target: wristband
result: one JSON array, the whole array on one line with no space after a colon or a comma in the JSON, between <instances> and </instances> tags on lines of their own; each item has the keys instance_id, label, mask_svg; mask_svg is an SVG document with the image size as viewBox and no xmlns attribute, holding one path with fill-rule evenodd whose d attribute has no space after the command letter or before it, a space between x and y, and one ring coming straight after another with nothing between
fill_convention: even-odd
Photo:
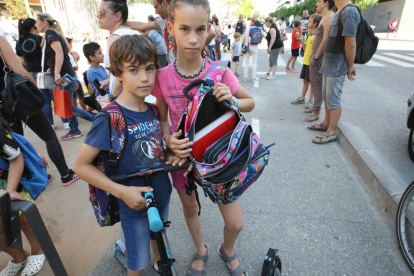
<instances>
[{"instance_id":1,"label":"wristband","mask_svg":"<svg viewBox=\"0 0 414 276\"><path fill-rule=\"evenodd\" d=\"M318 59L317 59L314 57L313 56L313 60L318 61L320 60Z\"/></svg>"},{"instance_id":2,"label":"wristband","mask_svg":"<svg viewBox=\"0 0 414 276\"><path fill-rule=\"evenodd\" d=\"M168 133L164 134L162 139L164 148L167 148L167 144L166 143L165 138L167 135L171 135L171 132L166 132Z\"/></svg>"},{"instance_id":3,"label":"wristband","mask_svg":"<svg viewBox=\"0 0 414 276\"><path fill-rule=\"evenodd\" d=\"M111 93L107 95L109 96L108 97L111 102L112 102L118 97L116 97Z\"/></svg>"},{"instance_id":4,"label":"wristband","mask_svg":"<svg viewBox=\"0 0 414 276\"><path fill-rule=\"evenodd\" d=\"M232 96L233 104L233 106L237 108L239 104L239 100L234 96Z\"/></svg>"}]
</instances>

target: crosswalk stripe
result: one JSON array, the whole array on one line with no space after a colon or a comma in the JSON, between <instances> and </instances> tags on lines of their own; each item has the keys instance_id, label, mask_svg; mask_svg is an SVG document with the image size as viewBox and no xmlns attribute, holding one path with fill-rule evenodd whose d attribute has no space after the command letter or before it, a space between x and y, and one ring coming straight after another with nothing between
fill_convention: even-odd
<instances>
[{"instance_id":1,"label":"crosswalk stripe","mask_svg":"<svg viewBox=\"0 0 414 276\"><path fill-rule=\"evenodd\" d=\"M382 64L374 61L372 61L372 59L367 63L365 64L368 66L386 66Z\"/></svg>"},{"instance_id":2,"label":"crosswalk stripe","mask_svg":"<svg viewBox=\"0 0 414 276\"><path fill-rule=\"evenodd\" d=\"M260 137L260 120L257 118L252 118L252 127L254 132Z\"/></svg>"},{"instance_id":3,"label":"crosswalk stripe","mask_svg":"<svg viewBox=\"0 0 414 276\"><path fill-rule=\"evenodd\" d=\"M267 72L257 72L257 75L260 76L267 74ZM276 72L276 75L286 75L286 72Z\"/></svg>"},{"instance_id":4,"label":"crosswalk stripe","mask_svg":"<svg viewBox=\"0 0 414 276\"><path fill-rule=\"evenodd\" d=\"M414 63L414 57L410 57L399 54L393 53L384 53L384 54L399 58L404 59L408 61L413 61Z\"/></svg>"},{"instance_id":5,"label":"crosswalk stripe","mask_svg":"<svg viewBox=\"0 0 414 276\"><path fill-rule=\"evenodd\" d=\"M410 67L410 68L414 67L414 64L411 64L404 62L393 59L383 56L376 54L372 57L374 58L386 61L387 62L391 63L404 67Z\"/></svg>"},{"instance_id":6,"label":"crosswalk stripe","mask_svg":"<svg viewBox=\"0 0 414 276\"><path fill-rule=\"evenodd\" d=\"M414 52L413 54L408 54L414 56Z\"/></svg>"},{"instance_id":7,"label":"crosswalk stripe","mask_svg":"<svg viewBox=\"0 0 414 276\"><path fill-rule=\"evenodd\" d=\"M278 66L284 66L282 67L286 66L286 63L285 62L279 54L278 61Z\"/></svg>"}]
</instances>

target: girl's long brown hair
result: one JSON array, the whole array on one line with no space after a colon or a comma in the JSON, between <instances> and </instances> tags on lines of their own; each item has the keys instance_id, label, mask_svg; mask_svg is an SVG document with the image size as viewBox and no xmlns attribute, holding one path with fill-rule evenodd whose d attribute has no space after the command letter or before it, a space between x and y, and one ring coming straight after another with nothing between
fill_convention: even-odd
<instances>
[{"instance_id":1,"label":"girl's long brown hair","mask_svg":"<svg viewBox=\"0 0 414 276\"><path fill-rule=\"evenodd\" d=\"M210 8L209 1L207 0L172 0L169 6L169 20L173 25L174 23L175 9L178 7L186 5L191 6L199 6L208 13L208 19L210 16ZM201 53L202 57L210 57L210 54L207 46L205 44L204 46ZM175 41L174 42L174 46L173 51L175 56L177 57L177 47Z\"/></svg>"}]
</instances>

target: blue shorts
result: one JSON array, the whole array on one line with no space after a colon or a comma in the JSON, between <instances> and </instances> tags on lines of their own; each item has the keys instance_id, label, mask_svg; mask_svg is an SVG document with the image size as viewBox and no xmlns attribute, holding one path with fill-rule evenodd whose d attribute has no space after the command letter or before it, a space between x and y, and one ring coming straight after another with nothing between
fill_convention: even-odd
<instances>
[{"instance_id":1,"label":"blue shorts","mask_svg":"<svg viewBox=\"0 0 414 276\"><path fill-rule=\"evenodd\" d=\"M131 270L136 271L143 270L148 264L150 260L150 239L154 240L154 236L150 230L147 216L146 215L146 209L138 211L129 208L122 200L118 199L122 229L124 234L125 242L127 253L127 267ZM158 206L160 216L164 221L168 221L169 201L167 202L163 202L163 206Z\"/></svg>"}]
</instances>

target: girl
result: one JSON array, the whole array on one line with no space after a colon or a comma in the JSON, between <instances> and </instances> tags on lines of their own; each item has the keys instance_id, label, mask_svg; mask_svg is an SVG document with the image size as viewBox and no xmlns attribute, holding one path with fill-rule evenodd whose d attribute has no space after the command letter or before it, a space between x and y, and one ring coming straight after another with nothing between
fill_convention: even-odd
<instances>
[{"instance_id":1,"label":"girl","mask_svg":"<svg viewBox=\"0 0 414 276\"><path fill-rule=\"evenodd\" d=\"M332 10L336 3L332 0L319 0L316 5L316 11L322 15L322 19L318 27L315 31L315 36L312 48L312 53L309 66L310 72L310 83L314 96L314 106L304 111L312 113L304 121L308 121L319 117L321 106L323 102L322 95L322 76L319 72L322 66L323 52L324 54L326 43L328 38L330 25L335 14ZM324 121L323 123L311 125L307 127L312 130L317 130L326 131L328 127L328 123Z\"/></svg>"},{"instance_id":2,"label":"girl","mask_svg":"<svg viewBox=\"0 0 414 276\"><path fill-rule=\"evenodd\" d=\"M33 200L26 188L22 187L22 192L18 193L17 190L24 168L24 160L19 148L18 143L11 137L10 133L11 131L2 116L0 114L0 148L5 150L0 151L0 158L1 158L9 163L8 173L1 172L0 187L0 195L4 193L4 190L9 193L11 200ZM45 256L39 244L26 219L24 213L19 216L20 227L25 235L31 247L31 252L24 250L19 250L7 247L3 250L14 259L9 261L8 265L0 272L0 275L6 275L15 276L24 266L24 269L21 274L25 276L37 274L43 266L45 260Z\"/></svg>"},{"instance_id":3,"label":"girl","mask_svg":"<svg viewBox=\"0 0 414 276\"><path fill-rule=\"evenodd\" d=\"M110 66L109 51L112 44L114 42L122 36L129 35L133 35L138 33L127 26L128 14L128 8L126 0L102 0L99 6L99 9L97 13L98 23L100 28L108 31L111 33L107 39L107 46L104 58L105 67L109 68ZM101 82L102 87L105 91L109 86L109 89L113 98L118 97L122 90L122 84L118 81L116 79L112 73L109 79Z\"/></svg>"},{"instance_id":4,"label":"girl","mask_svg":"<svg viewBox=\"0 0 414 276\"><path fill-rule=\"evenodd\" d=\"M63 186L69 185L80 178L72 171L68 168L61 146L55 132L49 122L44 112L41 111L28 119L26 123L33 132L41 139L45 142L48 154L50 158L56 166L61 176L62 184ZM0 49L6 63L13 72L21 75L27 78L35 84L36 83L31 75L23 67L14 53L13 50L7 40L0 36ZM23 129L21 120L4 114L6 120L11 126L13 132L23 135ZM5 85L4 80L4 71L0 69L0 92L4 89ZM4 68L3 60L0 59L0 68Z\"/></svg>"},{"instance_id":5,"label":"girl","mask_svg":"<svg viewBox=\"0 0 414 276\"><path fill-rule=\"evenodd\" d=\"M178 57L174 63L158 71L156 83L152 94L157 98L157 104L159 108L160 121L162 128L166 145L178 156L182 158L187 157L193 144L186 139L179 140L182 131L176 132L180 117L187 102L181 98L183 88L195 80L204 78L211 66L211 61L206 58L208 51L204 46L210 28L209 21L210 9L208 0L174 0L170 5L170 15L167 27L175 42L175 47ZM182 202L185 219L196 248L196 252L189 266L187 275L204 275L204 268L208 258L208 250L203 241L200 220L198 216L198 206L194 192L189 197L185 192L186 177L182 177L182 172L171 173L174 186ZM244 275L246 269L237 257L234 251L234 245L239 234L243 227L243 220L239 201L230 204L218 206L225 222L224 233L224 241L219 250L220 257L228 264L230 273L237 276ZM226 70L221 83L217 83L213 86L214 94L219 101L239 101L238 107L243 112L252 111L255 105L254 101L245 89L241 86L231 70ZM199 89L195 88L189 91L193 94ZM168 120L170 116L171 127Z\"/></svg>"},{"instance_id":6,"label":"girl","mask_svg":"<svg viewBox=\"0 0 414 276\"><path fill-rule=\"evenodd\" d=\"M37 13L36 27L40 33L46 33L41 43L42 47L46 47L45 52L45 61L49 67L57 85L61 85L65 83L62 78L66 73L77 79L76 74L70 62L69 55L68 55L70 47L64 36L64 35L59 23L46 13ZM78 121L76 115L88 121L93 121L94 115L72 105L74 116L68 119L70 130L67 134L61 137L62 140L67 140L83 136L78 127ZM73 103L73 96L77 82L74 81L64 87L64 90L69 91L70 95L70 102ZM46 105L51 106L51 100L53 100L53 95L47 95L46 100ZM51 113L52 111L50 107L48 116L52 117Z\"/></svg>"},{"instance_id":7,"label":"girl","mask_svg":"<svg viewBox=\"0 0 414 276\"><path fill-rule=\"evenodd\" d=\"M268 46L267 52L269 55L269 67L266 74L261 77L268 80L276 79L275 75L277 70L277 61L280 53L283 47L283 42L281 39L280 31L278 30L275 19L271 17L267 17L264 22L269 29L269 33L268 31L266 38ZM272 75L269 74L272 72Z\"/></svg>"},{"instance_id":8,"label":"girl","mask_svg":"<svg viewBox=\"0 0 414 276\"><path fill-rule=\"evenodd\" d=\"M260 26L260 22L256 20L253 24L254 25L249 28L248 35L249 36L247 39L249 47L248 53L244 56L243 64L244 68L244 82L247 82L248 78L249 58L252 57L252 74L251 78L253 82L257 81L256 71L257 71L258 48L258 44L259 44L263 36Z\"/></svg>"}]
</instances>

